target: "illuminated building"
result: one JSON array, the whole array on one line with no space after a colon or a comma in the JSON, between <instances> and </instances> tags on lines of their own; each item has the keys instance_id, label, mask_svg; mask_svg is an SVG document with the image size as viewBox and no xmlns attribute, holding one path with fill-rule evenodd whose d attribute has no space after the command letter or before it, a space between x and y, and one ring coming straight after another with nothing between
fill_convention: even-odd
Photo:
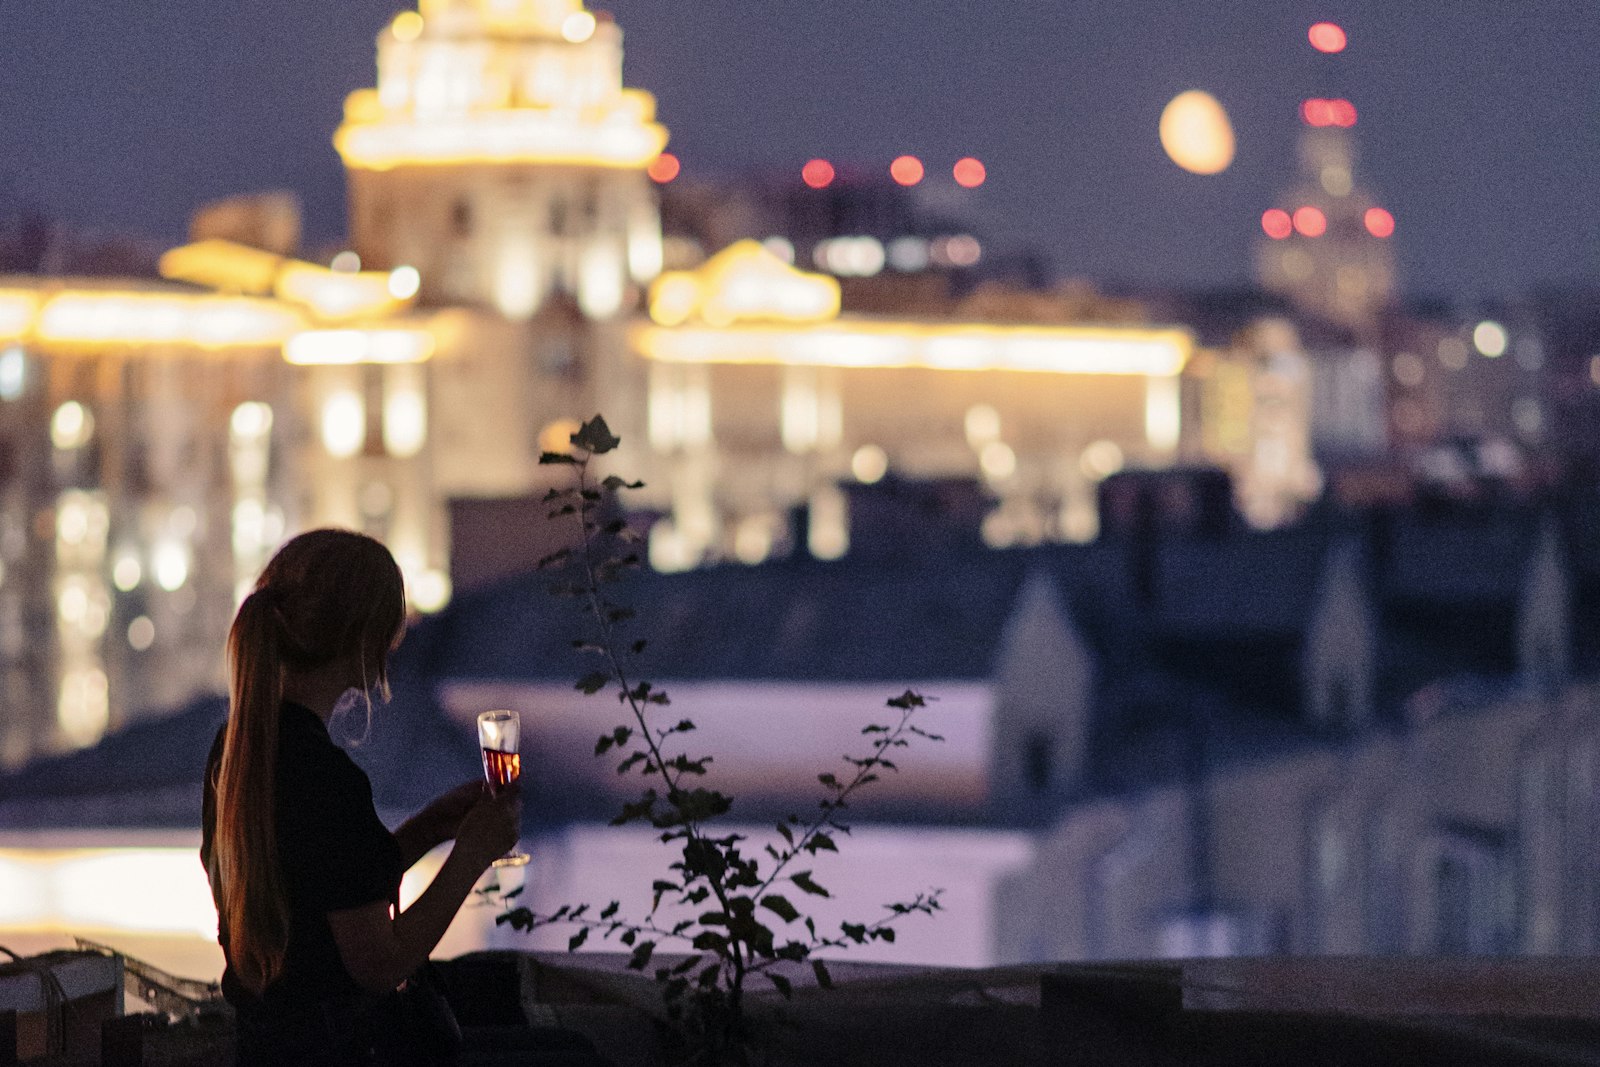
<instances>
[{"instance_id":1,"label":"illuminated building","mask_svg":"<svg viewBox=\"0 0 1600 1067\"><path fill-rule=\"evenodd\" d=\"M423 302L491 307L513 320L530 319L554 293L569 294L587 319L606 320L623 311L630 287L648 282L661 267L660 228L647 168L667 143L650 94L621 87L621 32L612 21L584 10L579 0L423 0L420 12L402 11L378 37L378 87L351 93L335 142L348 170L352 246L366 262L392 268L409 265L421 272Z\"/></svg>"},{"instance_id":2,"label":"illuminated building","mask_svg":"<svg viewBox=\"0 0 1600 1067\"><path fill-rule=\"evenodd\" d=\"M417 456L426 443L426 403L419 373L435 347L427 321L407 314L406 276L379 272L339 272L218 239L173 249L161 262L170 282L0 276L0 433L7 465L0 515L0 680L11 712L0 725L0 763L13 764L35 751L89 744L139 710L172 706L221 684L219 649L235 604L278 543L296 529L331 523L369 530L394 544L417 608L438 607L448 593L435 493Z\"/></svg>"},{"instance_id":3,"label":"illuminated building","mask_svg":"<svg viewBox=\"0 0 1600 1067\"><path fill-rule=\"evenodd\" d=\"M602 410L632 447L629 464L649 485L636 502L661 518L650 531L650 561L661 570L801 553L832 560L849 552L848 486L895 477L968 480L999 503L981 522L992 546L1093 539L1097 482L1121 469L1216 461L1233 470L1251 520L1271 525L1293 514L1312 486L1291 360L1250 350L1199 350L1191 331L1067 292L1025 294L980 286L960 296L949 281L989 262L979 238L915 210L909 194L970 197L988 176L981 162L899 159L859 196L821 159L791 176L795 244L739 242L664 273L660 192L681 187L649 94L622 87L620 29L574 0L426 0L379 33L377 86L351 94L334 140L349 172L351 246L326 266L294 257L299 218L284 197L244 198L204 209L191 242L161 257L161 280L87 282L43 275L0 280L0 414L14 461L0 532L0 646L15 705L43 710L0 726L0 762L92 741L139 710L169 708L221 681L221 640L234 602L283 536L319 523L366 529L394 548L418 611L449 601L450 501L531 499L544 489L539 452L563 447L575 421ZM1238 426L1208 438L1195 367L1249 363ZM862 212L814 230L801 223L831 203ZM45 646L17 637L37 617L55 620ZM872 294L852 287L881 279L909 284Z\"/></svg>"},{"instance_id":4,"label":"illuminated building","mask_svg":"<svg viewBox=\"0 0 1600 1067\"><path fill-rule=\"evenodd\" d=\"M1035 324L840 314L838 281L792 268L755 241L728 247L696 271L666 273L650 288L649 322L636 325L629 338L647 377L644 435L654 456L648 480L669 487L670 496L657 502L670 514L651 531L651 560L659 569L680 569L720 557L757 561L783 544L790 508L807 503L809 552L827 559L848 551L848 519L839 483L857 478L858 459L879 478L886 468L914 478L981 477L1002 503L984 522L988 543L1000 545L1093 537L1095 480L1123 464L1162 466L1177 460L1182 435L1181 376L1194 344L1186 329Z\"/></svg>"},{"instance_id":5,"label":"illuminated building","mask_svg":"<svg viewBox=\"0 0 1600 1067\"><path fill-rule=\"evenodd\" d=\"M1397 227L1395 216L1357 181L1357 149L1354 133L1359 117L1357 106L1346 98L1311 97L1299 104L1298 181L1261 216L1257 252L1257 277L1265 288L1288 296L1300 309L1356 331L1370 331L1376 316L1392 300L1395 289L1394 256L1389 242ZM1318 23L1307 32L1312 48L1327 54L1341 53L1347 41L1343 30L1333 23Z\"/></svg>"},{"instance_id":6,"label":"illuminated building","mask_svg":"<svg viewBox=\"0 0 1600 1067\"><path fill-rule=\"evenodd\" d=\"M1331 107L1346 101L1310 100L1301 107L1304 126L1299 137L1299 180L1262 216L1257 248L1258 277L1265 287L1290 297L1300 308L1352 329L1367 328L1392 299L1395 289L1394 260L1390 239L1396 228L1394 217L1357 183L1352 107L1349 125L1344 124L1345 113Z\"/></svg>"}]
</instances>

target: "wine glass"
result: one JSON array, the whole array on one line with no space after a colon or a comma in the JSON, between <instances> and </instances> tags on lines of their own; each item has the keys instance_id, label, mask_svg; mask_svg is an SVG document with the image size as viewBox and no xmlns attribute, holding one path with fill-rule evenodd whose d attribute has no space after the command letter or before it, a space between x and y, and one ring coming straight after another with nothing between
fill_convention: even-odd
<instances>
[{"instance_id":1,"label":"wine glass","mask_svg":"<svg viewBox=\"0 0 1600 1067\"><path fill-rule=\"evenodd\" d=\"M481 713L477 718L478 736L486 779L492 791L496 791L520 779L520 726L518 713L513 710L492 710ZM530 859L528 853L513 851L495 860L494 867L524 866Z\"/></svg>"}]
</instances>

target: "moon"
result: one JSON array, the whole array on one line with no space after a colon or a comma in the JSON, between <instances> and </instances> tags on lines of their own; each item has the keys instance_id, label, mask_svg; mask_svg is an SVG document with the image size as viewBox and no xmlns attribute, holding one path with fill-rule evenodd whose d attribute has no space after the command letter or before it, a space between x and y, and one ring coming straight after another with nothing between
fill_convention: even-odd
<instances>
[{"instance_id":1,"label":"moon","mask_svg":"<svg viewBox=\"0 0 1600 1067\"><path fill-rule=\"evenodd\" d=\"M1163 110L1159 123L1159 139L1165 151L1173 163L1188 172L1203 175L1213 175L1225 171L1232 162L1235 151L1235 137L1226 111L1218 100L1208 93L1197 89L1183 92L1171 100Z\"/></svg>"}]
</instances>

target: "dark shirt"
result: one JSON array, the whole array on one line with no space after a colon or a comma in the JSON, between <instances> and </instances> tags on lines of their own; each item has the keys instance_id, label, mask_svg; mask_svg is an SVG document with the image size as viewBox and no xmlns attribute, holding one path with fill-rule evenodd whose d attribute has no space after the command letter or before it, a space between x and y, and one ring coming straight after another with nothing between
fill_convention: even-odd
<instances>
[{"instance_id":1,"label":"dark shirt","mask_svg":"<svg viewBox=\"0 0 1600 1067\"><path fill-rule=\"evenodd\" d=\"M358 1006L365 997L344 966L327 919L328 913L384 901L397 908L402 859L399 845L376 815L369 778L330 738L323 722L311 710L286 701L280 711L275 813L279 864L288 899L289 935L283 972L259 998L244 987L229 963L222 980L223 995L238 1011L241 1023L273 1026L275 1020L333 1019ZM222 753L223 731L219 731L208 760L204 791L202 863L209 861L215 823L214 778ZM227 957L227 932L219 929L219 940Z\"/></svg>"}]
</instances>

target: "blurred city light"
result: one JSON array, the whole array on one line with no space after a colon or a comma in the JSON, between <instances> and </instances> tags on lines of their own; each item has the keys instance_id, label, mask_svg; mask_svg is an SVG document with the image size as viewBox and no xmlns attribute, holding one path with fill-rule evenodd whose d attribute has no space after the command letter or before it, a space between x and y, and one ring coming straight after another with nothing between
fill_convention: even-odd
<instances>
[{"instance_id":1,"label":"blurred city light","mask_svg":"<svg viewBox=\"0 0 1600 1067\"><path fill-rule=\"evenodd\" d=\"M1276 241L1288 238L1293 231L1293 222L1288 212L1275 208L1264 212L1261 221L1262 228L1267 235Z\"/></svg>"},{"instance_id":2,"label":"blurred city light","mask_svg":"<svg viewBox=\"0 0 1600 1067\"><path fill-rule=\"evenodd\" d=\"M411 42L420 38L425 27L424 19L417 11L403 11L396 15L390 27L390 31L396 40L403 42Z\"/></svg>"},{"instance_id":3,"label":"blurred city light","mask_svg":"<svg viewBox=\"0 0 1600 1067\"><path fill-rule=\"evenodd\" d=\"M1325 233L1327 226L1326 217L1320 209L1312 206L1302 206L1294 212L1292 220L1295 230L1303 236L1312 238L1319 237Z\"/></svg>"},{"instance_id":4,"label":"blurred city light","mask_svg":"<svg viewBox=\"0 0 1600 1067\"><path fill-rule=\"evenodd\" d=\"M569 43L580 44L589 40L596 30L597 22L594 13L579 10L567 15L561 26L562 37Z\"/></svg>"},{"instance_id":5,"label":"blurred city light","mask_svg":"<svg viewBox=\"0 0 1600 1067\"><path fill-rule=\"evenodd\" d=\"M852 473L861 484L874 484L884 477L888 469L888 456L880 446L870 444L861 446L853 455L851 463Z\"/></svg>"},{"instance_id":6,"label":"blurred city light","mask_svg":"<svg viewBox=\"0 0 1600 1067\"><path fill-rule=\"evenodd\" d=\"M647 166L647 173L651 179L660 184L664 184L672 181L680 174L681 164L679 160L674 154L667 152L662 152Z\"/></svg>"},{"instance_id":7,"label":"blurred city light","mask_svg":"<svg viewBox=\"0 0 1600 1067\"><path fill-rule=\"evenodd\" d=\"M894 181L903 186L912 186L917 184L923 179L925 172L924 166L920 160L914 156L908 155L902 155L893 160L890 166L890 174Z\"/></svg>"},{"instance_id":8,"label":"blurred city light","mask_svg":"<svg viewBox=\"0 0 1600 1067\"><path fill-rule=\"evenodd\" d=\"M1205 175L1221 173L1231 164L1235 151L1235 137L1226 111L1215 97L1201 90L1189 90L1173 98L1165 107L1160 117L1158 128L1160 142L1167 155L1179 167L1191 173Z\"/></svg>"},{"instance_id":9,"label":"blurred city light","mask_svg":"<svg viewBox=\"0 0 1600 1067\"><path fill-rule=\"evenodd\" d=\"M1477 324L1473 333L1474 346L1484 357L1497 358L1504 354L1508 346L1509 339L1505 328L1497 322L1486 320Z\"/></svg>"},{"instance_id":10,"label":"blurred city light","mask_svg":"<svg viewBox=\"0 0 1600 1067\"><path fill-rule=\"evenodd\" d=\"M1329 54L1339 53L1345 49L1348 42L1346 32L1337 24L1330 22L1319 22L1309 28L1308 37L1311 44L1317 51Z\"/></svg>"},{"instance_id":11,"label":"blurred city light","mask_svg":"<svg viewBox=\"0 0 1600 1067\"><path fill-rule=\"evenodd\" d=\"M821 189L830 185L835 177L835 170L831 163L823 159L812 159L803 166L801 173L802 179L806 185L814 189Z\"/></svg>"},{"instance_id":12,"label":"blurred city light","mask_svg":"<svg viewBox=\"0 0 1600 1067\"><path fill-rule=\"evenodd\" d=\"M401 265L390 272L388 287L391 296L398 300L406 300L415 296L420 288L420 274L414 266Z\"/></svg>"},{"instance_id":13,"label":"blurred city light","mask_svg":"<svg viewBox=\"0 0 1600 1067\"><path fill-rule=\"evenodd\" d=\"M953 169L953 175L957 184L965 188L975 188L982 185L986 179L986 169L983 163L974 157L966 157L957 161Z\"/></svg>"},{"instance_id":14,"label":"blurred city light","mask_svg":"<svg viewBox=\"0 0 1600 1067\"><path fill-rule=\"evenodd\" d=\"M1315 127L1336 127L1347 128L1355 125L1358 118L1356 107L1349 100L1341 98L1311 98L1303 101L1300 109L1302 120L1308 125Z\"/></svg>"},{"instance_id":15,"label":"blurred city light","mask_svg":"<svg viewBox=\"0 0 1600 1067\"><path fill-rule=\"evenodd\" d=\"M1368 208L1364 215L1364 223L1367 230L1374 236L1380 238L1388 238L1395 232L1395 221L1393 215L1388 211L1379 207Z\"/></svg>"}]
</instances>

